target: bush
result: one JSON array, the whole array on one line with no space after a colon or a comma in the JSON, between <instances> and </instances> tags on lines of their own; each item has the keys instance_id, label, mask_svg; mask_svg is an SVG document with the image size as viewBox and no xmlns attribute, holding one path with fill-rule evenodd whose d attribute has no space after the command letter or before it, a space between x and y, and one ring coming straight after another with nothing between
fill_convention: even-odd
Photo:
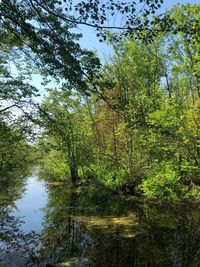
<instances>
[{"instance_id":1,"label":"bush","mask_svg":"<svg viewBox=\"0 0 200 267\"><path fill-rule=\"evenodd\" d=\"M162 200L177 200L186 198L187 190L188 192L188 188L187 186L182 184L178 175L178 173L172 163L167 162L163 162L154 167L154 172L150 174L149 178L147 180L143 181L141 185L138 188L143 191L144 195L148 197L157 199Z\"/></svg>"},{"instance_id":2,"label":"bush","mask_svg":"<svg viewBox=\"0 0 200 267\"><path fill-rule=\"evenodd\" d=\"M109 172L105 175L103 179L105 186L109 188L110 189L116 190L120 188L125 184L127 183L128 177L127 172L123 169L118 169Z\"/></svg>"},{"instance_id":3,"label":"bush","mask_svg":"<svg viewBox=\"0 0 200 267\"><path fill-rule=\"evenodd\" d=\"M69 179L70 177L70 171L66 161L59 152L52 150L46 155L42 162L43 168L43 173L49 175L51 179L60 180Z\"/></svg>"},{"instance_id":4,"label":"bush","mask_svg":"<svg viewBox=\"0 0 200 267\"><path fill-rule=\"evenodd\" d=\"M189 192L188 191L187 197L191 199L200 200L200 186L194 185L193 186Z\"/></svg>"},{"instance_id":5,"label":"bush","mask_svg":"<svg viewBox=\"0 0 200 267\"><path fill-rule=\"evenodd\" d=\"M81 180L83 184L87 184L88 182L91 184L102 184L105 188L113 190L116 190L120 188L125 184L127 183L128 177L127 172L123 169L119 169L111 170L106 166L100 166L93 164L92 163L89 167L83 166L85 167L80 168L78 173L81 178Z\"/></svg>"}]
</instances>

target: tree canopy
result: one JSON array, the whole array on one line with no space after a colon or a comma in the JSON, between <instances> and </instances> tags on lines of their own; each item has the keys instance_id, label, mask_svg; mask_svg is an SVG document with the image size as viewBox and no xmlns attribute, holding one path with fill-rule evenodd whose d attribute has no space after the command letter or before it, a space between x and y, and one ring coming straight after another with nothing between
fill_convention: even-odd
<instances>
[{"instance_id":1,"label":"tree canopy","mask_svg":"<svg viewBox=\"0 0 200 267\"><path fill-rule=\"evenodd\" d=\"M46 78L50 76L63 81L65 88L87 91L88 85L88 81L92 82L95 74L100 67L100 62L93 52L82 49L78 41L81 36L73 31L80 25L84 25L95 28L100 39L105 39L107 35L104 29L114 30L113 38L127 35L139 38L146 41L151 40L160 32L183 32L187 34L197 34L197 29L198 19L193 21L191 25L177 20L168 13L155 15L164 1L160 0L149 1L145 0L125 2L121 1L60 1L56 0L52 1L28 0L22 1L8 0L1 0L0 7L1 47L8 46L13 49L17 49L23 52L26 59L30 61Z\"/></svg>"},{"instance_id":2,"label":"tree canopy","mask_svg":"<svg viewBox=\"0 0 200 267\"><path fill-rule=\"evenodd\" d=\"M199 5L176 5L162 16L157 13L163 1L140 1L140 3L115 1L85 1L77 2L28 0L24 1L0 1L1 12L0 70L1 124L2 140L10 133L9 143L12 144L8 154L16 147L23 150L26 143L28 152L32 150L29 138L31 128L41 127L35 135L38 139L37 150L44 171L52 179L71 179L74 184L88 184L116 192L128 192L168 200L199 198L200 175L199 170L200 155L199 146L199 102L200 98L199 75ZM102 41L105 37L113 48L114 54L104 67L93 51L82 49L79 41L82 36L76 32L79 25L96 28L97 34ZM40 103L36 103L37 89L31 85L30 79L33 72L38 72L43 78L43 83L47 85L51 79L55 80L52 88L46 92L47 96ZM114 22L116 16L116 24L122 19L122 26L106 25L108 20ZM21 112L14 118L10 108L17 108ZM4 165L17 165L16 161L2 160ZM3 160L5 153L4 140L1 154Z\"/></svg>"}]
</instances>

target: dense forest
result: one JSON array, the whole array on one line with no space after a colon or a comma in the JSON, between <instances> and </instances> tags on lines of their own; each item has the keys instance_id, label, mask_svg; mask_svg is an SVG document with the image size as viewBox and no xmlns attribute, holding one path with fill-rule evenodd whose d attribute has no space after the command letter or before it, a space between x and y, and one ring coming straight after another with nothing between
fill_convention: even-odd
<instances>
[{"instance_id":1,"label":"dense forest","mask_svg":"<svg viewBox=\"0 0 200 267\"><path fill-rule=\"evenodd\" d=\"M158 16L154 15L163 1L140 1L146 3L146 8L141 9L137 18L133 2L130 6L111 1L110 10L121 12L127 19L121 28L105 26L106 17L108 6L96 1L99 9L95 9L95 1L81 2L74 7L83 20L78 20L71 16L72 3L66 4L65 13L61 1L7 1L1 0L0 5L1 9L0 32L0 160L0 171L4 172L12 169L21 168L29 163L41 166L41 176L51 181L62 180L71 185L96 191L107 191L117 194L127 194L138 195L161 200L200 199L200 34L200 6L196 4L178 5ZM81 36L74 31L78 25L95 27L100 40L112 46L113 54L103 65L95 52L80 48L79 40ZM43 78L42 86L46 88L46 96L40 96L40 90L31 84L32 74L38 74Z\"/></svg>"}]
</instances>

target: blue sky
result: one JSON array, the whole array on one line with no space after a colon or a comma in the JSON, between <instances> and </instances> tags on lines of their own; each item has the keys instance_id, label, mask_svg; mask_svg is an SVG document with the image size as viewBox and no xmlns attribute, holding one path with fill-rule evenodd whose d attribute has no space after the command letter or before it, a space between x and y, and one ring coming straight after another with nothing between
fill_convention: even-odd
<instances>
[{"instance_id":1,"label":"blue sky","mask_svg":"<svg viewBox=\"0 0 200 267\"><path fill-rule=\"evenodd\" d=\"M99 42L99 40L96 36L95 30L86 26L80 28L79 34L81 32L83 36L80 41L81 47L87 49L96 51L98 56L101 58L102 62L104 62L106 58L107 60L112 54L112 50L110 46L105 43L103 43ZM163 12L167 9L169 9L174 5L179 3L182 4L188 4L186 3L195 4L199 4L199 0L171 0L164 0L164 3L160 11ZM40 84L42 80L40 76L41 75L34 75L33 78L32 84L39 88L43 91L44 87ZM55 87L55 84L52 84L52 87Z\"/></svg>"},{"instance_id":2,"label":"blue sky","mask_svg":"<svg viewBox=\"0 0 200 267\"><path fill-rule=\"evenodd\" d=\"M98 55L101 59L108 57L112 54L112 50L111 49L108 45L104 43L100 43L97 37L96 38L95 30L86 26L84 27L81 28L83 29L79 32L83 34L83 36L81 39L80 43L83 48L86 48L92 50L96 50ZM186 3L195 4L200 4L200 1L198 0L164 0L164 2L161 9L161 12L163 12L168 9L169 9L174 5L179 3L182 4L188 4Z\"/></svg>"}]
</instances>

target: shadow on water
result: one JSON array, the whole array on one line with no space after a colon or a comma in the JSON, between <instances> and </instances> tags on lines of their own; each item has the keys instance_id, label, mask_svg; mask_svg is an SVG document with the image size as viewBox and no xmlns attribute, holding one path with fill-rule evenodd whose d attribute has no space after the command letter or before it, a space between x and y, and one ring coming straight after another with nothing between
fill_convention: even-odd
<instances>
[{"instance_id":1,"label":"shadow on water","mask_svg":"<svg viewBox=\"0 0 200 267\"><path fill-rule=\"evenodd\" d=\"M200 210L197 206L190 204L171 205L150 203L150 204L135 200L126 200L116 196L108 195L100 202L98 196L93 195L89 192L69 189L68 185L62 184L45 184L37 180L37 175L27 176L20 176L16 174L9 182L1 178L0 195L1 202L0 215L0 266L44 266L48 263L58 266L63 266L126 267L130 266L153 267L196 267L200 266ZM22 204L27 207L27 198L30 202L30 208L40 210L38 215L25 209ZM30 223L30 217L37 222L37 227ZM24 226L28 221L29 229ZM31 188L35 193L31 195ZM33 177L35 182L30 185L30 181L34 182Z\"/></svg>"}]
</instances>

